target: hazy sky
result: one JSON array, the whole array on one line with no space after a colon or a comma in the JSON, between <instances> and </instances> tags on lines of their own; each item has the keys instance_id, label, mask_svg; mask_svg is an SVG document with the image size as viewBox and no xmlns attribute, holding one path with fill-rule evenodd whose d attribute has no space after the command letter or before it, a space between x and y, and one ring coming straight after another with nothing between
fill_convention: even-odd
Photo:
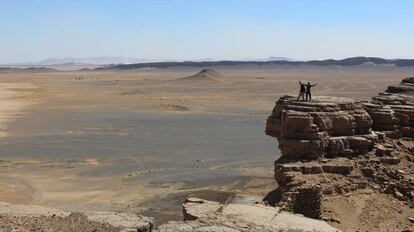
<instances>
[{"instance_id":1,"label":"hazy sky","mask_svg":"<svg viewBox=\"0 0 414 232\"><path fill-rule=\"evenodd\" d=\"M389 58L414 58L414 1L408 0L247 0L48 0L0 0L0 63L36 61L52 57L81 57L114 56L153 59L198 59L203 58L226 59L263 58L270 56L283 56L298 59L312 59L341 58L353 56L379 56Z\"/></svg>"}]
</instances>

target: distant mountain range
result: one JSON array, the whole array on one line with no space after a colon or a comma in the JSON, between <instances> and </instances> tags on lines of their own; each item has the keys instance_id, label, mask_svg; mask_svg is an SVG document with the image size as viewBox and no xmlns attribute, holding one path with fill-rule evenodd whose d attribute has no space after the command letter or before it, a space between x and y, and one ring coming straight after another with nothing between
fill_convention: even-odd
<instances>
[{"instance_id":1,"label":"distant mountain range","mask_svg":"<svg viewBox=\"0 0 414 232\"><path fill-rule=\"evenodd\" d=\"M134 69L157 68L183 67L204 68L238 66L238 67L249 66L267 66L290 65L296 66L300 65L315 66L376 66L380 65L385 66L390 66L403 67L414 66L414 59L387 59L375 57L355 57L338 60L331 59L323 60L298 61L283 57L270 57L266 59L234 61L235 60L223 61L206 60L194 61L173 61L149 62L138 59L136 63L117 63L122 61L116 58L98 58L83 58L80 60L76 60L72 58L58 59L50 59L40 62L44 64L33 65L9 66L5 65L0 68L0 72L30 71L39 72L45 72L52 71L59 65L70 65L79 64L80 61L89 62L99 62L103 63L98 68L94 68L94 70L129 70ZM135 60L123 60L125 61L131 62ZM110 62L112 64L105 65L106 62Z\"/></svg>"},{"instance_id":2,"label":"distant mountain range","mask_svg":"<svg viewBox=\"0 0 414 232\"><path fill-rule=\"evenodd\" d=\"M56 70L51 68L41 67L32 67L24 68L6 67L0 67L0 73L3 72L27 72L32 73L45 72L49 72L58 71Z\"/></svg>"},{"instance_id":3,"label":"distant mountain range","mask_svg":"<svg viewBox=\"0 0 414 232\"><path fill-rule=\"evenodd\" d=\"M414 59L388 59L373 57L353 57L340 60L329 59L325 60L298 61L284 60L256 61L204 61L196 62L192 61L176 62L156 62L146 63L126 64L112 65L101 67L96 69L101 70L118 69L123 70L133 69L148 68L157 68L180 67L189 67L204 68L220 66L252 65L299 65L322 66L345 66L368 65L389 65L402 67L403 66L414 66Z\"/></svg>"},{"instance_id":4,"label":"distant mountain range","mask_svg":"<svg viewBox=\"0 0 414 232\"><path fill-rule=\"evenodd\" d=\"M143 59L134 58L116 57L91 57L87 58L51 58L32 64L41 65L53 65L74 64L91 64L99 65L120 64L142 63L149 62L150 61Z\"/></svg>"},{"instance_id":5,"label":"distant mountain range","mask_svg":"<svg viewBox=\"0 0 414 232\"><path fill-rule=\"evenodd\" d=\"M95 65L100 65L123 64L145 63L162 62L184 62L181 60L155 60L145 59L126 57L99 57L77 58L68 57L64 58L51 58L43 60L39 62L22 63L14 64L7 64L7 66L15 66L19 65L30 66L47 66L68 65L84 64ZM278 57L270 56L269 58L261 59L244 59L241 61L270 61L281 60L292 61L294 60L286 57ZM218 61L210 58L204 59L198 59L192 61L199 62L204 62L209 61L213 62Z\"/></svg>"},{"instance_id":6,"label":"distant mountain range","mask_svg":"<svg viewBox=\"0 0 414 232\"><path fill-rule=\"evenodd\" d=\"M270 56L270 57L263 59L244 59L244 61L295 61L295 59L290 58L286 57L282 57Z\"/></svg>"}]
</instances>

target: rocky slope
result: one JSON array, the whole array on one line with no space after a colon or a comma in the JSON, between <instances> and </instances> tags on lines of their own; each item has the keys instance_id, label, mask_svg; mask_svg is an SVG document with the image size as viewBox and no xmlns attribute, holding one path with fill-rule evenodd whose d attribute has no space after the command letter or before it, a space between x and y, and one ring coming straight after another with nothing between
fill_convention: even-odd
<instances>
[{"instance_id":1,"label":"rocky slope","mask_svg":"<svg viewBox=\"0 0 414 232\"><path fill-rule=\"evenodd\" d=\"M399 85L390 87L370 102L361 102L346 98L324 97L317 97L311 102L296 101L294 96L284 96L277 101L271 116L267 119L266 134L277 138L282 155L275 163L275 178L279 186L276 190L267 196L266 201L286 210L314 218L334 219L326 217L329 213L324 210L322 201L330 196L340 195L365 189L369 189L375 192L390 194L407 206L414 207L414 180L413 147L412 139L414 135L414 78L407 78Z\"/></svg>"},{"instance_id":2,"label":"rocky slope","mask_svg":"<svg viewBox=\"0 0 414 232\"><path fill-rule=\"evenodd\" d=\"M126 213L104 212L68 212L56 209L32 205L17 205L0 202L0 231L22 231L51 231L68 232L72 231L121 232L129 232L133 231L146 232L151 232L154 225L151 218L138 216Z\"/></svg>"}]
</instances>

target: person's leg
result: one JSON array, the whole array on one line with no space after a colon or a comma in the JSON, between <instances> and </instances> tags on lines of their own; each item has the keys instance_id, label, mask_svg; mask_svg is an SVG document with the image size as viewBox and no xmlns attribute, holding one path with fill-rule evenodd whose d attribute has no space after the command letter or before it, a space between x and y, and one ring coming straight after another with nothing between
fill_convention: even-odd
<instances>
[{"instance_id":1,"label":"person's leg","mask_svg":"<svg viewBox=\"0 0 414 232\"><path fill-rule=\"evenodd\" d=\"M308 93L306 93L306 101L308 101Z\"/></svg>"},{"instance_id":2,"label":"person's leg","mask_svg":"<svg viewBox=\"0 0 414 232\"><path fill-rule=\"evenodd\" d=\"M305 101L305 93L303 92L301 92L302 100Z\"/></svg>"},{"instance_id":3,"label":"person's leg","mask_svg":"<svg viewBox=\"0 0 414 232\"><path fill-rule=\"evenodd\" d=\"M311 93L309 93L309 100L311 101L312 100Z\"/></svg>"},{"instance_id":4,"label":"person's leg","mask_svg":"<svg viewBox=\"0 0 414 232\"><path fill-rule=\"evenodd\" d=\"M298 96L297 100L298 102L301 96L301 91Z\"/></svg>"}]
</instances>

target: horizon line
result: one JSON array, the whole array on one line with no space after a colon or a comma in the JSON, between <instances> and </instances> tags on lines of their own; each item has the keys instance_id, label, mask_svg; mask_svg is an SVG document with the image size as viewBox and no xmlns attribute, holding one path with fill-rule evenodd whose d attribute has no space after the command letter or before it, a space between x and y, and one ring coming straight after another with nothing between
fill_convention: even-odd
<instances>
[{"instance_id":1,"label":"horizon line","mask_svg":"<svg viewBox=\"0 0 414 232\"><path fill-rule=\"evenodd\" d=\"M360 55L356 56L352 56L339 58L332 58L298 59L290 57L280 56L270 56L263 58L233 58L225 59L205 58L183 59L161 59L140 58L136 57L110 56L102 56L80 57L53 57L44 59L37 61L20 62L4 63L0 63L1 66L49 66L67 64L80 64L103 65L108 65L135 64L156 63L177 62L175 63L190 62L219 62L228 61L247 62L251 61L256 62L283 61L292 62L324 61L331 60L339 61L354 58L374 58L388 60L414 60L414 58L388 58L380 56L367 56ZM137 60L137 62L101 63L103 64L93 63L70 62L51 64L40 64L49 60L62 60L64 59L72 59L77 60L84 59L126 59Z\"/></svg>"}]
</instances>

